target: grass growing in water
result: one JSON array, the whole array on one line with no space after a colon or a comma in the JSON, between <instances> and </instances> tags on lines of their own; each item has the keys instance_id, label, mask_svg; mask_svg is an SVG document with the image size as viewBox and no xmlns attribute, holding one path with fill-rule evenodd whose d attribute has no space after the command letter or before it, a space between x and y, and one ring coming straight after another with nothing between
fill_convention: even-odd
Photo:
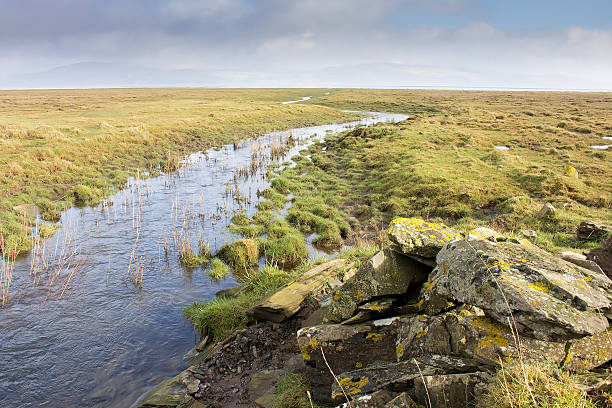
<instances>
[{"instance_id":1,"label":"grass growing in water","mask_svg":"<svg viewBox=\"0 0 612 408\"><path fill-rule=\"evenodd\" d=\"M294 273L287 272L273 266L267 266L258 272L247 274L243 281L244 288L237 297L230 298L220 297L208 302L195 302L184 309L185 316L203 333L207 333L212 336L212 341L221 341L237 329L243 327L249 321L246 311L264 297L272 293L282 286L289 282L295 277Z\"/></svg>"},{"instance_id":2,"label":"grass growing in water","mask_svg":"<svg viewBox=\"0 0 612 408\"><path fill-rule=\"evenodd\" d=\"M222 261L218 258L213 258L210 264L209 275L213 280L220 280L224 278L229 272L229 267Z\"/></svg>"},{"instance_id":3,"label":"grass growing in water","mask_svg":"<svg viewBox=\"0 0 612 408\"><path fill-rule=\"evenodd\" d=\"M176 170L185 155L272 131L352 119L355 115L320 106L283 105L278 102L298 97L304 90L287 90L134 89L0 91L0 183L3 187L0 196L0 219L7 242L21 250L28 250L30 242L20 228L19 213L12 208L24 204L37 204L44 220L58 222L59 210L75 205L90 205L98 203L101 198L122 187L130 175L134 177L139 169L153 175ZM324 90L307 90L315 96L324 94Z\"/></svg>"},{"instance_id":4,"label":"grass growing in water","mask_svg":"<svg viewBox=\"0 0 612 408\"><path fill-rule=\"evenodd\" d=\"M231 266L234 270L247 271L258 264L259 253L257 243L251 239L245 239L236 241L230 244L225 245L218 251L217 256Z\"/></svg>"}]
</instances>

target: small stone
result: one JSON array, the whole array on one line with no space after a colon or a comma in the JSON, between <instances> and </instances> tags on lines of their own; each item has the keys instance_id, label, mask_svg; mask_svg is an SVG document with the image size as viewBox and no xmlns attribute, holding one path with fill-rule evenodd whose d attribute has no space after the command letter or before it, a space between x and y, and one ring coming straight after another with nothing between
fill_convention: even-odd
<instances>
[{"instance_id":1,"label":"small stone","mask_svg":"<svg viewBox=\"0 0 612 408\"><path fill-rule=\"evenodd\" d=\"M538 218L542 218L549 217L553 216L556 212L556 210L554 206L550 203L545 203L540 210L537 215Z\"/></svg>"},{"instance_id":2,"label":"small stone","mask_svg":"<svg viewBox=\"0 0 612 408\"><path fill-rule=\"evenodd\" d=\"M578 178L578 173L576 169L572 166L571 165L567 165L565 169L565 174L566 176Z\"/></svg>"},{"instance_id":3,"label":"small stone","mask_svg":"<svg viewBox=\"0 0 612 408\"><path fill-rule=\"evenodd\" d=\"M537 236L537 235L536 231L532 230L523 230L522 233L526 238L536 238Z\"/></svg>"}]
</instances>

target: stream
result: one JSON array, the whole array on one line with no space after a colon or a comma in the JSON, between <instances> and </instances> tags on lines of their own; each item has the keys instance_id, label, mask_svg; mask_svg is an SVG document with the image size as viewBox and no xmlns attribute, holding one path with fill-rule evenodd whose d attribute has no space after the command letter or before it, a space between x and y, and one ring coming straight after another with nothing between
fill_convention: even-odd
<instances>
[{"instance_id":1,"label":"stream","mask_svg":"<svg viewBox=\"0 0 612 408\"><path fill-rule=\"evenodd\" d=\"M190 155L176 172L151 178L131 178L123 189L95 207L67 209L61 216L61 229L47 241L41 241L27 257L16 260L8 305L0 309L0 407L129 407L143 393L187 367L183 357L197 343L198 335L183 315L182 308L195 301L206 301L214 298L216 291L237 285L231 275L220 281L211 281L206 267L188 269L178 263L179 246L189 244L196 253L200 240L207 241L213 253L225 243L241 238L226 229L234 212L241 210L251 215L256 211L257 193L270 185L265 176L268 166L274 162L283 163L318 138L353 127L407 119L403 114L370 113L368 117L354 122L294 129L269 134L240 143ZM275 161L270 151L291 139L299 141ZM319 252L310 245L311 258L318 256Z\"/></svg>"}]
</instances>

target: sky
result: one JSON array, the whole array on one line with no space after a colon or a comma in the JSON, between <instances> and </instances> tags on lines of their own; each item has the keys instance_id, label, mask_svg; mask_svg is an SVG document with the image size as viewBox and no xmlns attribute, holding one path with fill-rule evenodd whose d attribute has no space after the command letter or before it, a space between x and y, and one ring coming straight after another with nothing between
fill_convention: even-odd
<instances>
[{"instance_id":1,"label":"sky","mask_svg":"<svg viewBox=\"0 0 612 408\"><path fill-rule=\"evenodd\" d=\"M563 89L612 89L612 0L298 0L0 0L0 87L182 86L454 87L458 88L481 87Z\"/></svg>"}]
</instances>

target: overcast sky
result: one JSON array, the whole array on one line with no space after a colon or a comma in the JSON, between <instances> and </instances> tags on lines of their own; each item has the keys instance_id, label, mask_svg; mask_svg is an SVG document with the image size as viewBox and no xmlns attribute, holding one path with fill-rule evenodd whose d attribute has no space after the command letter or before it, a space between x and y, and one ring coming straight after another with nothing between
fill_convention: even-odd
<instances>
[{"instance_id":1,"label":"overcast sky","mask_svg":"<svg viewBox=\"0 0 612 408\"><path fill-rule=\"evenodd\" d=\"M98 80L101 87L123 72L132 79L142 69L157 70L148 77L154 86L172 84L182 69L185 85L272 86L389 86L523 87L577 89L612 89L612 0L602 0L224 0L0 0L0 84L20 86L40 78L21 74L41 72L65 65L80 64L45 77L45 81L65 80L60 86L70 83L71 69ZM100 63L111 63L102 75L91 68Z\"/></svg>"}]
</instances>

